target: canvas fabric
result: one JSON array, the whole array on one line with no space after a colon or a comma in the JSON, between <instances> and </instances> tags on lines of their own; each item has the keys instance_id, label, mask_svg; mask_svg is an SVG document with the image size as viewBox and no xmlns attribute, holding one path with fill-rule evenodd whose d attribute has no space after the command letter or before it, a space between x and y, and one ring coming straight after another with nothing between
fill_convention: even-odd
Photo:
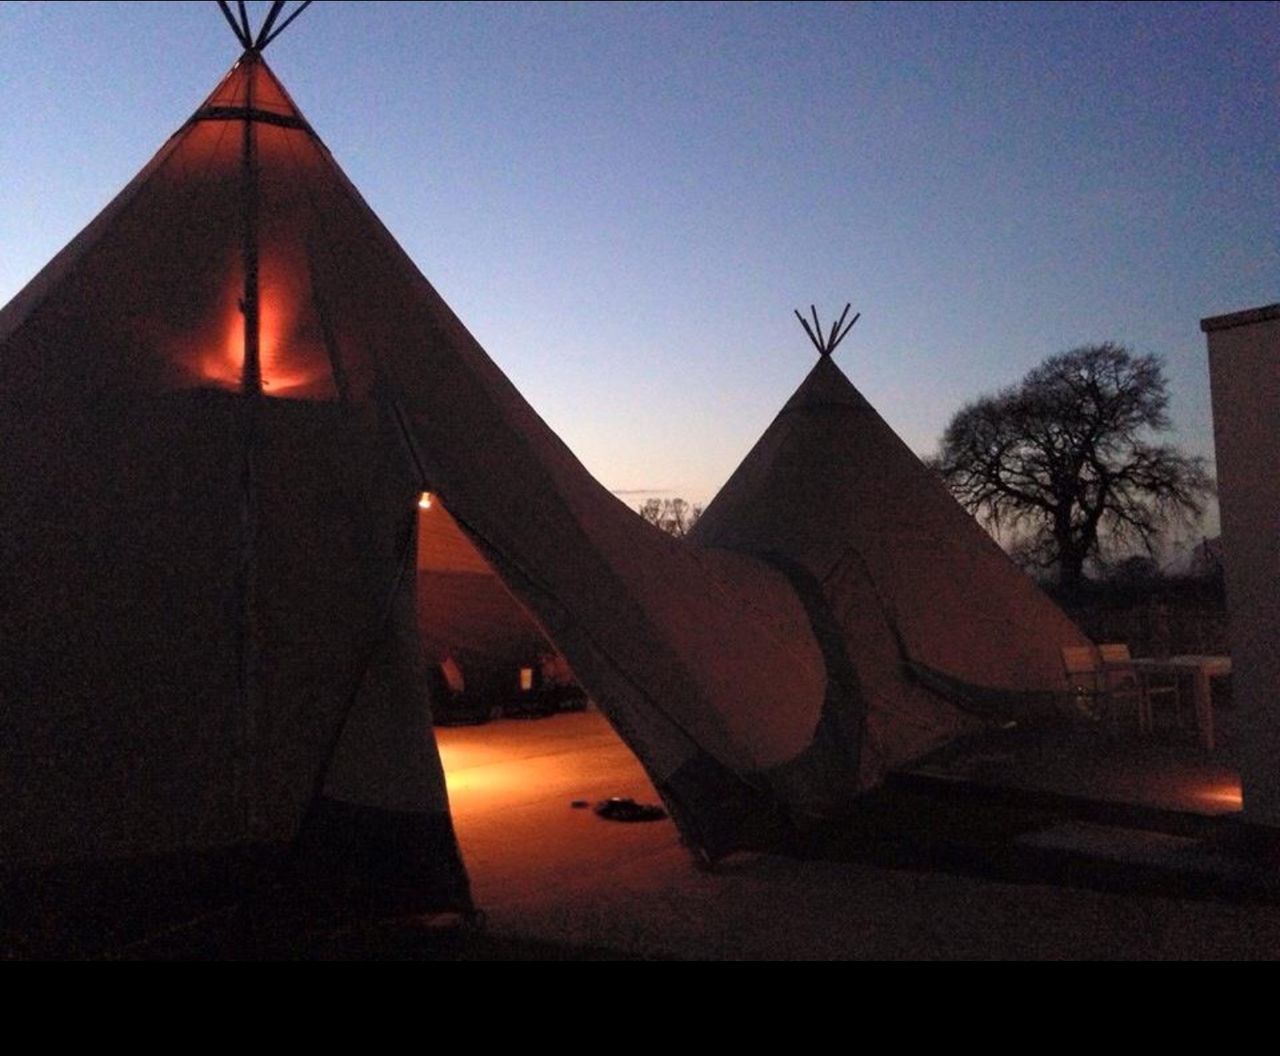
<instances>
[{"instance_id":1,"label":"canvas fabric","mask_svg":"<svg viewBox=\"0 0 1280 1056\"><path fill-rule=\"evenodd\" d=\"M696 544L758 555L778 555L805 568L818 584L839 626L864 699L866 732L860 779L864 786L973 726L979 716L1023 717L1056 709L1064 685L1061 648L1088 642L1066 615L1017 567L875 411L828 356L820 359L700 519L691 536Z\"/></svg>"},{"instance_id":2,"label":"canvas fabric","mask_svg":"<svg viewBox=\"0 0 1280 1056\"><path fill-rule=\"evenodd\" d=\"M711 856L769 840L782 807L768 773L805 750L820 718L827 674L806 613L783 573L749 556L689 549L647 525L597 483L511 386L356 193L259 55L248 54L136 179L0 313L0 540L3 721L3 846L17 862L139 854L283 839L322 847L324 827L351 835L376 814L407 862L407 831L456 859L445 789L431 732L415 606L414 504L423 489L440 495L463 534L537 629L556 646L654 778L692 846ZM258 290L260 386L246 379L248 289ZM460 863L450 897L466 890Z\"/></svg>"}]
</instances>

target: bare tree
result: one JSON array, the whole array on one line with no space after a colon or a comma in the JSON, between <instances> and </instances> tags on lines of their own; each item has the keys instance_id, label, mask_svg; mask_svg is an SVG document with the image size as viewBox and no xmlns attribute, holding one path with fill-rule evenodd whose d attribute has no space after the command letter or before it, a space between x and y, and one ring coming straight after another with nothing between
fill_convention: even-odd
<instances>
[{"instance_id":1,"label":"bare tree","mask_svg":"<svg viewBox=\"0 0 1280 1056\"><path fill-rule=\"evenodd\" d=\"M695 525L702 512L702 506L695 504L690 504L681 498L667 499L650 498L637 509L643 519L671 535L680 538L684 537Z\"/></svg>"},{"instance_id":2,"label":"bare tree","mask_svg":"<svg viewBox=\"0 0 1280 1056\"><path fill-rule=\"evenodd\" d=\"M995 528L1010 528L1023 534L1023 545L1041 567L1056 567L1061 585L1071 590L1081 582L1086 560L1100 555L1103 544L1118 547L1137 544L1152 554L1165 525L1197 519L1213 487L1202 458L1185 455L1172 446L1153 442L1152 436L1169 428L1167 388L1159 359L1153 356L1136 356L1123 346L1109 343L1078 348L1052 357L1029 373L1020 384L967 405L958 412L946 429L936 465L953 493L965 507Z\"/></svg>"}]
</instances>

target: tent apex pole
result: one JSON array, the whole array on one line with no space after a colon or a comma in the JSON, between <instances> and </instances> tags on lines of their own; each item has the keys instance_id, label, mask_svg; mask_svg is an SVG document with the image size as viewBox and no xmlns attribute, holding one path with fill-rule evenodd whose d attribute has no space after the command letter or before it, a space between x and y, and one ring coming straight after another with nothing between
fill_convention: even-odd
<instances>
[{"instance_id":1,"label":"tent apex pole","mask_svg":"<svg viewBox=\"0 0 1280 1056\"><path fill-rule=\"evenodd\" d=\"M250 42L246 39L242 30L230 8L228 0L217 0L218 6L232 30L241 46L247 49L250 47Z\"/></svg>"}]
</instances>

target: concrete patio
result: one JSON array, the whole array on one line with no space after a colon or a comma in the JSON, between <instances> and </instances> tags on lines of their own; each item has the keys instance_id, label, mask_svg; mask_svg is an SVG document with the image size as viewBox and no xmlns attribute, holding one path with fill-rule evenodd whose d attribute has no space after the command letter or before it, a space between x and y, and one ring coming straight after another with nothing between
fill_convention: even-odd
<instances>
[{"instance_id":1,"label":"concrete patio","mask_svg":"<svg viewBox=\"0 0 1280 1056\"><path fill-rule=\"evenodd\" d=\"M535 722L501 721L483 727L438 730L458 833L490 941L511 952L526 944L544 954L674 958L1128 958L1273 957L1280 953L1280 904L1271 866L1254 854L1243 858L1215 835L1221 816L1238 808L1238 787L1228 766L1177 746L1113 746L1090 761L1088 742L1067 751L1048 743L960 755L904 778L874 797L840 838L817 842L805 857L741 856L709 872L696 866L669 821L631 824L611 823L571 804L619 795L653 803L657 798L639 766L598 713L584 713ZM1028 793L1003 794L999 783L1028 777ZM1111 804L1101 815L1080 809L1080 802Z\"/></svg>"}]
</instances>

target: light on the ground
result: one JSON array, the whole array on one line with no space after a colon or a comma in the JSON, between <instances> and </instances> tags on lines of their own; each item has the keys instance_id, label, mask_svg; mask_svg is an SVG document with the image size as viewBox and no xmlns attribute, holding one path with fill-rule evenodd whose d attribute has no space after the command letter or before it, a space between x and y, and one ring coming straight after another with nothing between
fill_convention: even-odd
<instances>
[{"instance_id":1,"label":"light on the ground","mask_svg":"<svg viewBox=\"0 0 1280 1056\"><path fill-rule=\"evenodd\" d=\"M1206 786L1199 794L1199 798L1204 802L1228 808L1242 809L1242 790L1239 781L1228 781Z\"/></svg>"},{"instance_id":2,"label":"light on the ground","mask_svg":"<svg viewBox=\"0 0 1280 1056\"><path fill-rule=\"evenodd\" d=\"M437 730L438 745L451 807L455 813L521 801L521 796L529 792L529 773L531 762L509 744L489 745L483 739L472 743L465 733L455 741L448 732Z\"/></svg>"}]
</instances>

